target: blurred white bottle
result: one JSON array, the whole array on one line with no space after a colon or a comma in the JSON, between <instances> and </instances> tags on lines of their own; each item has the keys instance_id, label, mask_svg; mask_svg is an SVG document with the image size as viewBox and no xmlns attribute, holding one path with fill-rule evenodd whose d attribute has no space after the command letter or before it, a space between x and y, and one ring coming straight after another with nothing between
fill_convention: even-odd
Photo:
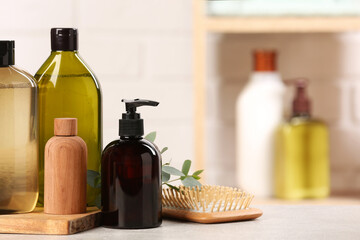
<instances>
[{"instance_id":1,"label":"blurred white bottle","mask_svg":"<svg viewBox=\"0 0 360 240\"><path fill-rule=\"evenodd\" d=\"M278 72L276 70L276 52L272 50L255 50L253 54L254 67L254 71L251 75L248 83L238 97L236 106L237 114L236 125L237 123L237 141L236 145L237 157L237 183L243 189L257 196L264 197L268 197L273 195L273 181L274 137L275 131L282 121L283 111L283 100L285 92L285 87Z\"/></svg>"}]
</instances>

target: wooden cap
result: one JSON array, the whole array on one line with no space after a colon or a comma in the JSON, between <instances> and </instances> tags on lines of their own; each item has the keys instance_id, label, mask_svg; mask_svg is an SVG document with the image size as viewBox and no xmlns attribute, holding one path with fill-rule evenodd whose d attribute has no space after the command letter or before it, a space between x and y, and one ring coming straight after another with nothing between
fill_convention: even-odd
<instances>
[{"instance_id":1,"label":"wooden cap","mask_svg":"<svg viewBox=\"0 0 360 240\"><path fill-rule=\"evenodd\" d=\"M55 118L54 121L54 135L61 136L73 136L77 135L77 118Z\"/></svg>"}]
</instances>

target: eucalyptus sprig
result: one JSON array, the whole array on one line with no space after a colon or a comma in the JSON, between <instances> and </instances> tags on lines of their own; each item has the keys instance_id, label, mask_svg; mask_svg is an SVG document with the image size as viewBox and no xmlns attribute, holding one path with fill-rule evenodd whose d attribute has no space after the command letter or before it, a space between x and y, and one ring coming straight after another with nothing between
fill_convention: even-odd
<instances>
[{"instance_id":1,"label":"eucalyptus sprig","mask_svg":"<svg viewBox=\"0 0 360 240\"><path fill-rule=\"evenodd\" d=\"M166 185L171 188L178 190L179 190L177 187L171 184L169 184L179 180L180 180L183 185L187 187L190 187L201 186L201 184L198 180L202 177L198 176L203 172L203 170L199 170L194 172L193 174L189 174L189 171L192 163L191 160L185 160L182 166L182 167L181 171L171 166L169 166L171 162L168 162L162 165L162 185ZM145 136L145 139L153 143L155 143L154 142L156 138L156 132L152 132ZM161 154L162 154L168 150L168 149L169 148L165 147L161 150ZM171 176L176 176L176 178L171 180Z\"/></svg>"},{"instance_id":2,"label":"eucalyptus sprig","mask_svg":"<svg viewBox=\"0 0 360 240\"><path fill-rule=\"evenodd\" d=\"M177 187L169 183L171 183L180 180L184 186L191 187L197 186L201 186L201 183L197 180L201 179L199 175L204 171L202 170L195 171L193 174L188 174L191 166L191 160L185 160L182 167L182 171L180 171L174 167L168 166L168 163L163 164L162 169L162 184L174 189L179 190ZM177 178L170 180L171 176L172 175L177 176Z\"/></svg>"},{"instance_id":3,"label":"eucalyptus sprig","mask_svg":"<svg viewBox=\"0 0 360 240\"><path fill-rule=\"evenodd\" d=\"M182 166L181 171L171 166L170 165L170 161L166 163L162 164L162 185L165 185L173 189L179 190L175 185L174 187L173 182L180 180L183 185L189 187L201 186L201 184L198 180L201 178L200 175L204 170L198 170L191 174L189 174L190 168L192 163L191 160L185 160ZM96 189L101 189L101 176L99 172L92 170L87 170L87 184ZM156 138L156 132L152 132L143 137L147 140L154 143ZM94 203L100 210L101 206L101 192L97 195ZM164 147L160 152L161 154L165 153L168 149L168 147ZM175 176L175 178L171 179L172 176Z\"/></svg>"}]
</instances>

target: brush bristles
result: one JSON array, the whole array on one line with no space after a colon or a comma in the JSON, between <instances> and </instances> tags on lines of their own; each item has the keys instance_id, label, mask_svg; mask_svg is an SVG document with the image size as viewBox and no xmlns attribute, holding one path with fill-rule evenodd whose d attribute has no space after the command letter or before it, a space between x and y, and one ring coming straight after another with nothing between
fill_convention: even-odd
<instances>
[{"instance_id":1,"label":"brush bristles","mask_svg":"<svg viewBox=\"0 0 360 240\"><path fill-rule=\"evenodd\" d=\"M162 199L162 203L165 208L171 208L188 210L200 212L218 212L239 210L248 208L254 196L250 194L244 192L236 188L227 187L221 186L214 186L204 185L200 187L188 187L180 186L178 191L174 189L168 188L163 189Z\"/></svg>"}]
</instances>

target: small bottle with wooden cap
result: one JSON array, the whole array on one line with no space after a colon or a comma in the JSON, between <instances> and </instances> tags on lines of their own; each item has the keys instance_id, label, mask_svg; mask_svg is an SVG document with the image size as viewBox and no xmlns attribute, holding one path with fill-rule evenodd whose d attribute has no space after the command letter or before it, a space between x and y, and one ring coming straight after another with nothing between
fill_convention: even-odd
<instances>
[{"instance_id":1,"label":"small bottle with wooden cap","mask_svg":"<svg viewBox=\"0 0 360 240\"><path fill-rule=\"evenodd\" d=\"M87 146L83 139L77 136L77 118L56 118L54 121L54 135L47 143L45 147L45 166L44 189L44 212L48 214L77 214L86 212L86 190L87 168Z\"/></svg>"}]
</instances>

